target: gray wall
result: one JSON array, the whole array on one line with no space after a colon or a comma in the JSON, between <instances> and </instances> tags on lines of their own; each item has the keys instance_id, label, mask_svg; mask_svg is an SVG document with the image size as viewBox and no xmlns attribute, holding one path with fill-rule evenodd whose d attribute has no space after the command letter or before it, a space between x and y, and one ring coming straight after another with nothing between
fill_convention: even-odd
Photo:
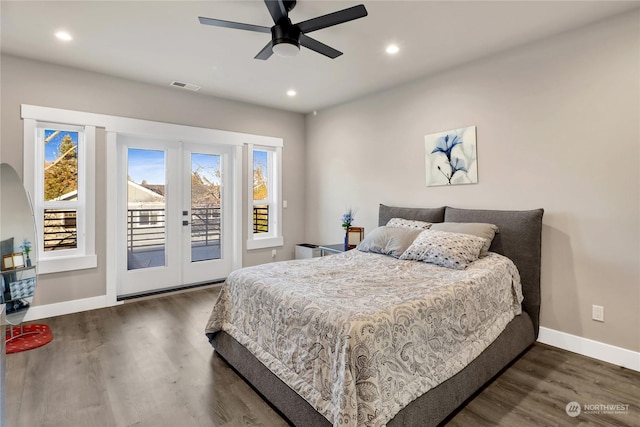
<instances>
[{"instance_id":1,"label":"gray wall","mask_svg":"<svg viewBox=\"0 0 640 427\"><path fill-rule=\"evenodd\" d=\"M302 242L304 231L305 198L304 171L304 115L205 96L169 87L165 88L75 69L3 55L0 64L2 98L0 117L1 121L0 158L11 165L22 175L23 163L23 126L20 116L20 104L28 104L143 119L283 138L283 199L288 201L288 208L283 209L283 231L285 246L277 249L276 261L293 258L294 244ZM99 196L106 191L104 155L105 157L105 133L100 128L97 133L96 200L96 249L98 257L98 268L66 273L49 274L39 278L34 306L102 295L106 294L105 261L106 236L104 225L106 220L104 199ZM242 262L246 266L272 261L270 249L245 251ZM246 241L246 222L243 216L242 222Z\"/></svg>"},{"instance_id":2,"label":"gray wall","mask_svg":"<svg viewBox=\"0 0 640 427\"><path fill-rule=\"evenodd\" d=\"M513 209L544 208L541 326L633 350L640 351L640 176L640 87L640 15L638 11L462 66L449 71L307 116L307 240L341 242L340 216L349 205L357 210L354 224L370 230L376 226L378 203L408 206L450 206L474 208ZM476 124L480 183L473 186L425 187L424 135ZM605 323L591 321L591 304L605 306Z\"/></svg>"}]
</instances>

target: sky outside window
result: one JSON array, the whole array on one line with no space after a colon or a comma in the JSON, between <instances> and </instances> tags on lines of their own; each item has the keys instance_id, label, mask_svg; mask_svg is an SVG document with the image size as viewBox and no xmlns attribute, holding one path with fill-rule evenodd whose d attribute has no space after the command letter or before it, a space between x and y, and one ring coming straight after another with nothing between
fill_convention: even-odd
<instances>
[{"instance_id":1,"label":"sky outside window","mask_svg":"<svg viewBox=\"0 0 640 427\"><path fill-rule=\"evenodd\" d=\"M165 184L165 152L160 150L152 150L128 148L128 171L129 179L134 182L140 184L144 180L151 185L161 185ZM200 175L215 184L220 184L220 177L216 175L216 171L220 171L220 156L192 153L192 173L197 171Z\"/></svg>"},{"instance_id":2,"label":"sky outside window","mask_svg":"<svg viewBox=\"0 0 640 427\"><path fill-rule=\"evenodd\" d=\"M76 148L77 148L78 144L78 132L53 129L45 129L43 134L46 142L50 137L50 139L45 145L45 162L52 162L56 160L60 156L59 150L62 143L64 137L68 135Z\"/></svg>"},{"instance_id":3,"label":"sky outside window","mask_svg":"<svg viewBox=\"0 0 640 427\"><path fill-rule=\"evenodd\" d=\"M165 185L165 152L158 150L151 150L128 148L128 175L130 180L136 183L141 184L144 180L147 184L156 185Z\"/></svg>"}]
</instances>

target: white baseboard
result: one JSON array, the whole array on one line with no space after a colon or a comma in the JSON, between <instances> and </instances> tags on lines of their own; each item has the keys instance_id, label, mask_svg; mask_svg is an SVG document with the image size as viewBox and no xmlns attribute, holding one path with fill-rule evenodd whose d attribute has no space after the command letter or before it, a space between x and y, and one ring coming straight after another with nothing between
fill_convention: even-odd
<instances>
[{"instance_id":1,"label":"white baseboard","mask_svg":"<svg viewBox=\"0 0 640 427\"><path fill-rule=\"evenodd\" d=\"M540 327L538 342L556 347L599 360L620 366L640 372L640 353L589 339L573 335L544 327Z\"/></svg>"},{"instance_id":2,"label":"white baseboard","mask_svg":"<svg viewBox=\"0 0 640 427\"><path fill-rule=\"evenodd\" d=\"M62 302L58 303L43 305L35 305L30 307L25 317L24 321L32 321L57 316L102 308L114 305L109 303L107 296L103 295L104 296L99 296Z\"/></svg>"}]
</instances>

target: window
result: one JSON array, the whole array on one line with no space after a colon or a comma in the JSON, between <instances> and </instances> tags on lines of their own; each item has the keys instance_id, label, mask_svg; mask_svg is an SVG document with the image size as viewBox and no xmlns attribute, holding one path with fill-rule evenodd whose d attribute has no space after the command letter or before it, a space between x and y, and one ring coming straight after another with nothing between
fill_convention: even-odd
<instances>
[{"instance_id":1,"label":"window","mask_svg":"<svg viewBox=\"0 0 640 427\"><path fill-rule=\"evenodd\" d=\"M269 151L263 150L254 150L253 151L253 233L269 233L269 208L273 201L269 199L273 192L269 188L273 181L270 173L273 171L273 156L271 156Z\"/></svg>"},{"instance_id":2,"label":"window","mask_svg":"<svg viewBox=\"0 0 640 427\"><path fill-rule=\"evenodd\" d=\"M38 265L40 273L47 273L97 267L94 242L95 218L94 173L95 163L94 154L95 126L86 126L76 121L50 122L47 113L37 109L26 116L23 110L25 154L24 175L25 186L32 196L33 207L37 231Z\"/></svg>"},{"instance_id":3,"label":"window","mask_svg":"<svg viewBox=\"0 0 640 427\"><path fill-rule=\"evenodd\" d=\"M42 171L38 178L42 187L42 193L38 195L38 202L43 207L42 228L43 244L41 249L45 250L39 257L45 258L47 252L54 251L78 249L77 214L79 204L78 195L79 141L84 141L84 134L81 128L74 128L60 125L38 124L36 140L37 148L43 158Z\"/></svg>"},{"instance_id":4,"label":"window","mask_svg":"<svg viewBox=\"0 0 640 427\"><path fill-rule=\"evenodd\" d=\"M247 168L250 173L248 180L250 184L249 193L249 224L248 228L249 238L247 244L247 249L256 249L283 245L281 221L281 208L282 204L281 189L281 147L258 146L249 144L247 153L248 163Z\"/></svg>"}]
</instances>

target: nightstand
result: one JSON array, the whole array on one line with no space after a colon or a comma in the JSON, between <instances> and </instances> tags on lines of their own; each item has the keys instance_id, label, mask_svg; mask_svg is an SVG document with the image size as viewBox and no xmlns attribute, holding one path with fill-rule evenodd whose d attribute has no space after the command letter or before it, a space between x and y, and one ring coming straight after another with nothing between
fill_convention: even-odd
<instances>
[{"instance_id":1,"label":"nightstand","mask_svg":"<svg viewBox=\"0 0 640 427\"><path fill-rule=\"evenodd\" d=\"M343 242L342 244L321 245L318 247L320 250L320 256L323 256L331 254L335 254L340 253L345 251Z\"/></svg>"}]
</instances>

